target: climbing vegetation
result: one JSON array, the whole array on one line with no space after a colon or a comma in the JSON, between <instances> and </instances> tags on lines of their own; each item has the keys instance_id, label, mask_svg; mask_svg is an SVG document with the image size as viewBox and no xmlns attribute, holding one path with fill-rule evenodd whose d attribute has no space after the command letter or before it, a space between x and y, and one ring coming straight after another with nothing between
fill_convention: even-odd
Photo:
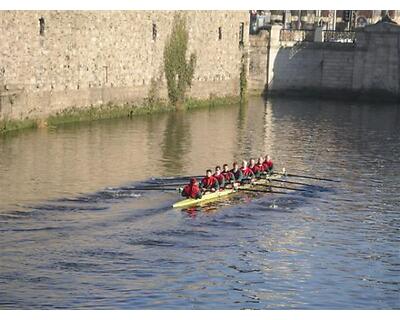
<instances>
[{"instance_id":1,"label":"climbing vegetation","mask_svg":"<svg viewBox=\"0 0 400 320\"><path fill-rule=\"evenodd\" d=\"M185 16L179 14L175 14L171 33L167 40L164 49L164 69L167 82L168 96L171 103L175 106L180 106L183 104L185 97L186 90L191 86L195 68L197 58L195 53L191 53L189 59L187 59L188 40L189 36L187 29Z\"/></svg>"}]
</instances>

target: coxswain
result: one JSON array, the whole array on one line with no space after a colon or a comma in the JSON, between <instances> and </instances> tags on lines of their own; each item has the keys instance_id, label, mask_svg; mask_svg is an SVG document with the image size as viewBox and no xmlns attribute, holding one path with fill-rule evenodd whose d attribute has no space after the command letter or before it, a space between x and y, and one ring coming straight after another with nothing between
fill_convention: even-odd
<instances>
[{"instance_id":1,"label":"coxswain","mask_svg":"<svg viewBox=\"0 0 400 320\"><path fill-rule=\"evenodd\" d=\"M198 199L202 198L202 194L197 181L196 178L191 178L190 181L190 183L184 187L181 193L181 195L187 198Z\"/></svg>"},{"instance_id":2,"label":"coxswain","mask_svg":"<svg viewBox=\"0 0 400 320\"><path fill-rule=\"evenodd\" d=\"M217 179L219 184L219 188L222 189L225 187L225 179L223 175L222 176L221 168L220 166L216 166L214 175L213 176Z\"/></svg>"},{"instance_id":3,"label":"coxswain","mask_svg":"<svg viewBox=\"0 0 400 320\"><path fill-rule=\"evenodd\" d=\"M246 182L250 181L254 181L255 177L253 171L249 168L246 160L243 160L242 163L242 167L240 169L242 173L243 177L242 181L243 180L247 180Z\"/></svg>"},{"instance_id":4,"label":"coxswain","mask_svg":"<svg viewBox=\"0 0 400 320\"><path fill-rule=\"evenodd\" d=\"M202 179L200 183L200 187L203 193L207 191L215 192L215 191L219 189L219 184L217 179L212 175L212 171L209 169L207 170L206 171L206 176Z\"/></svg>"},{"instance_id":5,"label":"coxswain","mask_svg":"<svg viewBox=\"0 0 400 320\"><path fill-rule=\"evenodd\" d=\"M262 173L263 173L264 169L263 162L263 158L261 157L259 157L257 162L252 168L250 164L250 167L254 174L257 179L260 178Z\"/></svg>"},{"instance_id":6,"label":"coxswain","mask_svg":"<svg viewBox=\"0 0 400 320\"><path fill-rule=\"evenodd\" d=\"M230 172L232 173L235 179L235 182L240 183L242 182L243 176L242 171L241 171L237 162L234 162L233 164L233 168Z\"/></svg>"},{"instance_id":7,"label":"coxswain","mask_svg":"<svg viewBox=\"0 0 400 320\"><path fill-rule=\"evenodd\" d=\"M271 174L273 170L273 163L271 157L268 155L266 155L265 160L263 164L264 168L264 170L267 174Z\"/></svg>"}]
</instances>

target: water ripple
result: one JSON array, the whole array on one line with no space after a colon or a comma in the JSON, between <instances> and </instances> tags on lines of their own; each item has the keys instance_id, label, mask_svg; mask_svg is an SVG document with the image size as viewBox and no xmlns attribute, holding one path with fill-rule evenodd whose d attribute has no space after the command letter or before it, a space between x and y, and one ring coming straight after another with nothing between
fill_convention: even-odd
<instances>
[{"instance_id":1,"label":"water ripple","mask_svg":"<svg viewBox=\"0 0 400 320\"><path fill-rule=\"evenodd\" d=\"M53 132L33 132L0 141L0 244L2 256L0 270L0 309L58 309L399 309L400 235L399 199L400 115L398 107L381 104L377 107L313 100L268 100L250 99L249 105L208 108L173 114L161 114L135 119L106 121L60 128ZM277 170L285 166L289 172L336 179L340 182L293 178L287 180L308 185L277 184L307 190L299 191L287 190L287 194L239 193L220 201L195 208L176 210L170 206L179 198L176 191L144 190L188 182L188 174L203 173L206 168L266 153L273 155ZM203 126L212 124L212 130Z\"/></svg>"}]
</instances>

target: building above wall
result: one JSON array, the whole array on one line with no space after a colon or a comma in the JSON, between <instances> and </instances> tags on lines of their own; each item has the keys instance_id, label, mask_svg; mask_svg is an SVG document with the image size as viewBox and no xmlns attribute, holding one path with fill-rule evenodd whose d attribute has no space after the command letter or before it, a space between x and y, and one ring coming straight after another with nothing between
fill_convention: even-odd
<instances>
[{"instance_id":1,"label":"building above wall","mask_svg":"<svg viewBox=\"0 0 400 320\"><path fill-rule=\"evenodd\" d=\"M377 22L386 16L396 23L400 23L400 10L252 10L250 13L250 33L255 34L260 30L267 29L274 24L280 24L286 29L298 29L313 30L318 26L322 26L325 30L344 31L349 31L372 24Z\"/></svg>"}]
</instances>

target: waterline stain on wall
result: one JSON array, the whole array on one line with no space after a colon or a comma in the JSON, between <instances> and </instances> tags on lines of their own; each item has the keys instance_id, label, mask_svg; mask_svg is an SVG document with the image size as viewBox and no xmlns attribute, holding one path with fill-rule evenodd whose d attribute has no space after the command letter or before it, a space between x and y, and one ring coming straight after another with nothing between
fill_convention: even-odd
<instances>
[{"instance_id":1,"label":"waterline stain on wall","mask_svg":"<svg viewBox=\"0 0 400 320\"><path fill-rule=\"evenodd\" d=\"M117 118L140 116L145 114L167 112L172 112L176 110L176 107L163 100L158 100L157 103L147 103L140 105L114 105L110 104L93 107L79 108L72 107L53 114L45 118L41 118L17 120L0 120L0 134L16 130L37 128L52 127L68 123L103 120ZM186 99L180 109L188 109L210 107L226 105L240 104L240 96L233 96L217 97L211 96L207 99L196 99L192 98Z\"/></svg>"}]
</instances>

